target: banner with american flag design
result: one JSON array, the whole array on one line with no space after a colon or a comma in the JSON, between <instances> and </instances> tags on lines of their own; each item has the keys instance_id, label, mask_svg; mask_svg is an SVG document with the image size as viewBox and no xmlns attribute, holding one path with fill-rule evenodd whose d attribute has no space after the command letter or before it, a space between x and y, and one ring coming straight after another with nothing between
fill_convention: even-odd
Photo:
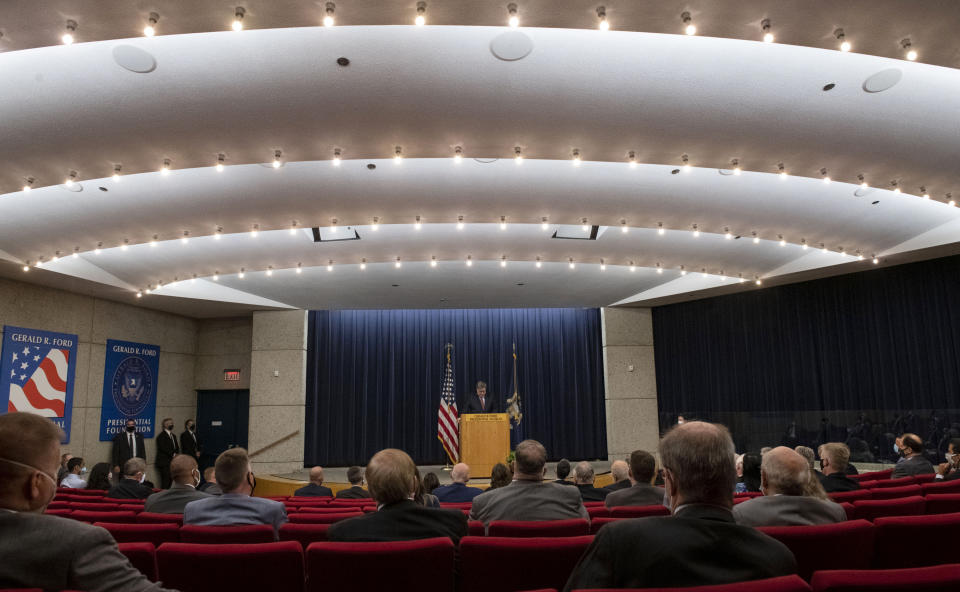
<instances>
[{"instance_id":1,"label":"banner with american flag design","mask_svg":"<svg viewBox=\"0 0 960 592\"><path fill-rule=\"evenodd\" d=\"M49 418L61 428L67 436L63 443L69 443L78 337L74 335L29 329L11 326L4 326L3 345L0 351L0 413L17 412L29 412Z\"/></svg>"},{"instance_id":2,"label":"banner with american flag design","mask_svg":"<svg viewBox=\"0 0 960 592\"><path fill-rule=\"evenodd\" d=\"M442 384L440 406L438 412L438 438L442 443L448 456L453 463L459 462L459 417L454 390L454 385L451 356L452 344L447 344L445 349L446 361L444 376Z\"/></svg>"}]
</instances>

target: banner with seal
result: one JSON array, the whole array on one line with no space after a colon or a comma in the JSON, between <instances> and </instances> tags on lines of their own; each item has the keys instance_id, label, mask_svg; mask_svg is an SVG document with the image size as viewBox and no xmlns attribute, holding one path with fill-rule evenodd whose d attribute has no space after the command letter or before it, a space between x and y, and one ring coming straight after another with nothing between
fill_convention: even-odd
<instances>
[{"instance_id":1,"label":"banner with seal","mask_svg":"<svg viewBox=\"0 0 960 592\"><path fill-rule=\"evenodd\" d=\"M137 430L145 439L154 437L154 426L156 411L156 400L159 370L160 346L114 340L107 340L101 416L100 441L111 441L116 434L124 431L127 419L135 419L137 426Z\"/></svg>"}]
</instances>

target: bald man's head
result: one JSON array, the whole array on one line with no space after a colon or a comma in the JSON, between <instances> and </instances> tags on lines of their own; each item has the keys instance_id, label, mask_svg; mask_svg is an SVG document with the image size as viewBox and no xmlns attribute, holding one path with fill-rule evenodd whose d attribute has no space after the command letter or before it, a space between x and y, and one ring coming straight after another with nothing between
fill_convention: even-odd
<instances>
[{"instance_id":1,"label":"bald man's head","mask_svg":"<svg viewBox=\"0 0 960 592\"><path fill-rule=\"evenodd\" d=\"M464 463L458 463L453 468L451 472L451 480L455 483L467 483L469 480L469 471L470 469L468 465Z\"/></svg>"},{"instance_id":2,"label":"bald man's head","mask_svg":"<svg viewBox=\"0 0 960 592\"><path fill-rule=\"evenodd\" d=\"M49 419L33 414L21 412L14 412L0 415L0 507L21 511L43 511L56 492L56 478L60 461L60 443L64 436L63 432Z\"/></svg>"},{"instance_id":3,"label":"bald man's head","mask_svg":"<svg viewBox=\"0 0 960 592\"><path fill-rule=\"evenodd\" d=\"M324 474L322 466L316 466L311 468L310 473L310 482L319 486L323 484L324 478Z\"/></svg>"},{"instance_id":4,"label":"bald man's head","mask_svg":"<svg viewBox=\"0 0 960 592\"><path fill-rule=\"evenodd\" d=\"M805 458L790 448L780 446L769 451L763 457L761 465L761 485L765 495L774 495L778 494L799 496L803 495L805 487L811 477L811 471Z\"/></svg>"},{"instance_id":5,"label":"bald man's head","mask_svg":"<svg viewBox=\"0 0 960 592\"><path fill-rule=\"evenodd\" d=\"M611 474L615 482L619 482L629 478L629 465L624 460L616 460L611 465Z\"/></svg>"},{"instance_id":6,"label":"bald man's head","mask_svg":"<svg viewBox=\"0 0 960 592\"><path fill-rule=\"evenodd\" d=\"M199 481L199 474L197 462L193 456L184 454L179 454L172 459L170 466L170 472L172 480L176 483L181 484L197 485Z\"/></svg>"}]
</instances>

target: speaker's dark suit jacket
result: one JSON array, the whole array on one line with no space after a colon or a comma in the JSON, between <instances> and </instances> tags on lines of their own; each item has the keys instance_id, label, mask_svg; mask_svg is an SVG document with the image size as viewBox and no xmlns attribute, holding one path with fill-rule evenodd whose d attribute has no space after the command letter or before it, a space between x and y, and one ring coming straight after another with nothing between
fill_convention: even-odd
<instances>
[{"instance_id":1,"label":"speaker's dark suit jacket","mask_svg":"<svg viewBox=\"0 0 960 592\"><path fill-rule=\"evenodd\" d=\"M351 486L350 488L341 490L335 495L336 499L367 499L371 497L368 491L359 486Z\"/></svg>"},{"instance_id":2,"label":"speaker's dark suit jacket","mask_svg":"<svg viewBox=\"0 0 960 592\"><path fill-rule=\"evenodd\" d=\"M176 435L171 432L168 434L165 430L161 430L155 437L156 451L155 467L160 468L169 467L172 460L175 455L180 453L180 445Z\"/></svg>"},{"instance_id":3,"label":"speaker's dark suit jacket","mask_svg":"<svg viewBox=\"0 0 960 592\"><path fill-rule=\"evenodd\" d=\"M409 540L448 536L456 544L468 532L466 516L458 510L439 509L423 507L410 500L406 500L382 507L376 512L334 523L328 531L328 540L333 541L349 542L368 541L392 541Z\"/></svg>"},{"instance_id":4,"label":"speaker's dark suit jacket","mask_svg":"<svg viewBox=\"0 0 960 592\"><path fill-rule=\"evenodd\" d=\"M502 413L499 402L496 396L489 393L485 396L484 401L485 407L481 406L480 398L474 393L470 393L466 398L461 409L459 411L460 414L495 413Z\"/></svg>"},{"instance_id":5,"label":"speaker's dark suit jacket","mask_svg":"<svg viewBox=\"0 0 960 592\"><path fill-rule=\"evenodd\" d=\"M180 436L181 453L192 456L194 459L198 458L198 453L200 449L200 444L195 432L192 433L188 430L184 430Z\"/></svg>"},{"instance_id":6,"label":"speaker's dark suit jacket","mask_svg":"<svg viewBox=\"0 0 960 592\"><path fill-rule=\"evenodd\" d=\"M795 558L785 545L753 528L736 524L730 510L715 506L692 504L681 508L677 514L667 517L652 517L617 521L603 526L582 557L567 583L565 591L596 588L637 588L686 587L730 583L795 574L797 570Z\"/></svg>"},{"instance_id":7,"label":"speaker's dark suit jacket","mask_svg":"<svg viewBox=\"0 0 960 592\"><path fill-rule=\"evenodd\" d=\"M122 472L124 463L128 460L133 457L128 440L128 433L124 431L114 436L112 454L113 466L118 466ZM136 456L146 461L144 442L142 434L135 433L137 453Z\"/></svg>"},{"instance_id":8,"label":"speaker's dark suit jacket","mask_svg":"<svg viewBox=\"0 0 960 592\"><path fill-rule=\"evenodd\" d=\"M332 497L332 492L330 488L312 483L311 483L295 491L294 496L321 497L325 496Z\"/></svg>"}]
</instances>

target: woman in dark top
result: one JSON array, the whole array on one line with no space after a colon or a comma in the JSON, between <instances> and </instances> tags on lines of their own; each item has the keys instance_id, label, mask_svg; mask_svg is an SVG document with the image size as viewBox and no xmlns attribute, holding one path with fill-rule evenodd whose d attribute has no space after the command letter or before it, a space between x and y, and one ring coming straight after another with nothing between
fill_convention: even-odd
<instances>
[{"instance_id":1,"label":"woman in dark top","mask_svg":"<svg viewBox=\"0 0 960 592\"><path fill-rule=\"evenodd\" d=\"M491 479L489 489L495 489L509 485L512 481L512 473L506 464L498 463L492 468Z\"/></svg>"},{"instance_id":2,"label":"woman in dark top","mask_svg":"<svg viewBox=\"0 0 960 592\"><path fill-rule=\"evenodd\" d=\"M749 452L744 455L743 460L743 476L741 480L737 485L736 492L759 492L761 480L760 473L762 458L760 454L755 452Z\"/></svg>"},{"instance_id":3,"label":"woman in dark top","mask_svg":"<svg viewBox=\"0 0 960 592\"><path fill-rule=\"evenodd\" d=\"M106 491L111 488L110 475L111 468L109 463L97 463L91 470L87 480L87 485L86 489L93 490L101 490Z\"/></svg>"},{"instance_id":4,"label":"woman in dark top","mask_svg":"<svg viewBox=\"0 0 960 592\"><path fill-rule=\"evenodd\" d=\"M423 485L424 493L432 494L433 490L439 486L440 484L439 480L436 474L431 471L424 476L422 484Z\"/></svg>"}]
</instances>

